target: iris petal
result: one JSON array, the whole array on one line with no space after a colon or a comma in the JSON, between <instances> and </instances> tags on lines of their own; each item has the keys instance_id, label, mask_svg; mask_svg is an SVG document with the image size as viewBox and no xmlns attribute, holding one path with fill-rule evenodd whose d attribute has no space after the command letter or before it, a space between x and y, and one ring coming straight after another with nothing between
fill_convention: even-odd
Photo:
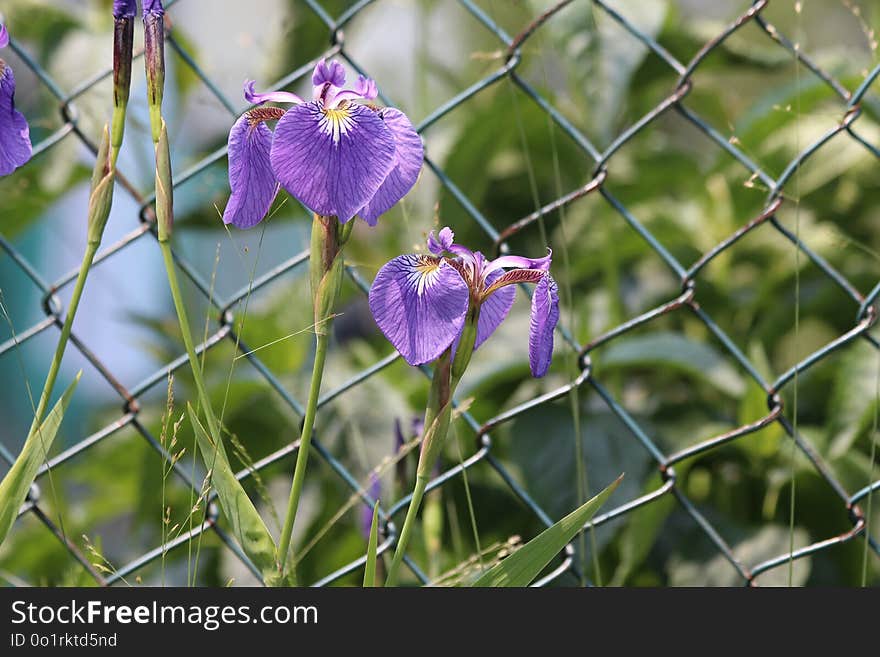
<instances>
[{"instance_id":1,"label":"iris petal","mask_svg":"<svg viewBox=\"0 0 880 657\"><path fill-rule=\"evenodd\" d=\"M395 164L395 144L391 132L382 120L371 110L359 105L349 105L341 109L325 110L315 101L292 107L277 124L270 154L271 164L277 178L290 193L315 213L327 216L335 215L344 224L373 197Z\"/></svg>"},{"instance_id":2,"label":"iris petal","mask_svg":"<svg viewBox=\"0 0 880 657\"><path fill-rule=\"evenodd\" d=\"M537 285L532 296L530 324L529 349L529 358L531 371L534 377L543 377L549 368L552 357L554 338L554 330L559 318L558 293L558 288L556 283L550 275L546 274Z\"/></svg>"},{"instance_id":3,"label":"iris petal","mask_svg":"<svg viewBox=\"0 0 880 657\"><path fill-rule=\"evenodd\" d=\"M436 255L441 255L452 247L454 240L454 232L448 227L443 227L435 238L434 231L431 231L427 239L427 245L429 250Z\"/></svg>"},{"instance_id":4,"label":"iris petal","mask_svg":"<svg viewBox=\"0 0 880 657\"><path fill-rule=\"evenodd\" d=\"M486 270L491 271L502 268L510 268L537 269L543 271L548 271L552 262L552 253L548 248L548 255L542 258L534 259L512 255L502 256L494 260L488 264Z\"/></svg>"},{"instance_id":5,"label":"iris petal","mask_svg":"<svg viewBox=\"0 0 880 657\"><path fill-rule=\"evenodd\" d=\"M480 312L477 325L477 334L474 348L477 348L490 337L507 316L515 300L516 288L512 286L507 286L499 289L489 296L480 306ZM486 278L486 284L490 285L503 275L503 271L498 270L489 274Z\"/></svg>"},{"instance_id":6,"label":"iris petal","mask_svg":"<svg viewBox=\"0 0 880 657\"><path fill-rule=\"evenodd\" d=\"M32 153L32 147L29 134L29 126L24 116L16 110L14 105L15 79L11 68L0 62L0 106L0 176L8 175L28 161Z\"/></svg>"},{"instance_id":7,"label":"iris petal","mask_svg":"<svg viewBox=\"0 0 880 657\"><path fill-rule=\"evenodd\" d=\"M344 67L339 63L335 61L327 62L326 59L321 59L317 64L313 72L312 79L313 86L320 86L328 82L333 86L338 87L344 87L346 77Z\"/></svg>"},{"instance_id":8,"label":"iris petal","mask_svg":"<svg viewBox=\"0 0 880 657\"><path fill-rule=\"evenodd\" d=\"M260 222L267 213L279 188L270 163L270 150L272 142L272 131L262 122L252 122L247 112L235 122L230 132L228 143L229 171L229 179L232 192L224 212L223 221L227 224L231 223L242 229L250 228Z\"/></svg>"},{"instance_id":9,"label":"iris petal","mask_svg":"<svg viewBox=\"0 0 880 657\"><path fill-rule=\"evenodd\" d=\"M407 117L397 109L387 108L381 112L385 124L393 137L396 148L395 165L375 194L358 213L369 225L375 226L379 216L395 205L403 196L407 194L417 181L422 166L424 155L422 140Z\"/></svg>"},{"instance_id":10,"label":"iris petal","mask_svg":"<svg viewBox=\"0 0 880 657\"><path fill-rule=\"evenodd\" d=\"M280 91L261 93L255 92L255 80L246 80L244 84L243 95L247 102L257 105L267 102L275 102L295 104L304 102L299 96L290 92Z\"/></svg>"},{"instance_id":11,"label":"iris petal","mask_svg":"<svg viewBox=\"0 0 880 657\"><path fill-rule=\"evenodd\" d=\"M369 293L370 309L380 329L410 365L418 365L438 358L461 333L468 308L469 296L467 285L456 270L441 259L427 255L404 255L393 259L379 270Z\"/></svg>"},{"instance_id":12,"label":"iris petal","mask_svg":"<svg viewBox=\"0 0 880 657\"><path fill-rule=\"evenodd\" d=\"M8 31L5 25L0 24L0 48L5 48L9 43L9 38Z\"/></svg>"}]
</instances>

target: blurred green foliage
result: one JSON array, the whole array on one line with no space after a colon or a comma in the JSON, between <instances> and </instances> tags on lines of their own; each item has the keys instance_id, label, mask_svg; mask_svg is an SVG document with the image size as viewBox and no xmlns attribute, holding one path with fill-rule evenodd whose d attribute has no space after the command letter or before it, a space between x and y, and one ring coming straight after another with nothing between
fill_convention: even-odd
<instances>
[{"instance_id":1,"label":"blurred green foliage","mask_svg":"<svg viewBox=\"0 0 880 657\"><path fill-rule=\"evenodd\" d=\"M667 455L767 415L767 396L693 313L677 309L591 351L593 374ZM593 178L595 162L511 81L504 79L465 102L425 132L429 156L498 230ZM711 262L698 276L696 300L768 382L853 327L857 306L785 238L765 223ZM769 189L673 109L649 124L610 159L605 187L686 267L762 211ZM788 551L792 473L795 485L793 544L798 547L850 530L846 509L836 494L775 423L676 465L677 485L748 566ZM775 179L799 151L841 120L846 109L832 91L751 23L712 52L697 70L685 104ZM527 41L518 71L601 150L672 92L677 74L593 5L575 2ZM549 245L563 296L563 322L581 344L681 293L679 280L611 205L594 192L511 238L511 252L540 256ZM627 475L603 511L662 487L653 457L588 385L573 401L565 397L532 409L492 431L492 453L554 521L579 505L577 479L582 471L592 496L623 472ZM164 492L171 527L197 525L204 510L173 474L164 476L161 460L139 434L128 427L58 469L45 505L75 542L85 533L107 563L118 566L161 543ZM423 0L397 13L377 1L346 25L347 50L415 120L504 64L501 44L453 0ZM865 294L880 273L880 180L874 155L842 133L808 161L789 182L778 218ZM876 443L880 354L860 340L819 361L782 390L786 414L851 494L880 475L871 458ZM578 563L592 580L621 585L740 584L735 572L681 505L667 494L576 541ZM535 536L543 527L491 468L479 463L428 498L429 526L414 539L413 556L446 582L465 580L517 541ZM367 487L371 470L380 472L383 508L411 487L414 454L393 463L395 418L405 427L422 413L428 382L399 360L321 409L317 429L322 444ZM227 196L224 161L206 169L179 190L178 223L205 280L212 276L214 244L233 245L218 263L236 290L302 248L307 216L291 199L280 198L265 231L267 247L223 230L216 214ZM234 468L243 468L294 440L300 420L260 375L224 341L205 359L215 403L240 448L229 449ZM763 14L851 90L879 60L872 35L880 22L875 3L807 3L798 15L790 3L772 3ZM493 245L459 202L427 169L412 196L385 216L374 232L358 225L346 258L367 281L390 256L411 250L439 225L452 225L460 242L489 252ZM560 339L550 377L531 381L526 361L527 303L520 298L509 322L476 355L461 396L479 422L569 381L573 354ZM322 460L313 460L295 541L308 548L299 567L302 581L314 581L366 553L361 503ZM749 3L623 0L609 3L685 63ZM83 169L52 149L0 184L4 237L15 238L40 221L41 211L83 181ZM302 330L310 323L307 281L298 269L234 307L236 330L251 350ZM88 583L89 577L43 526L28 517L19 521L0 553L2 576L39 584ZM106 42L105 1L75 17L32 0L18 0L6 12L16 36L50 71L54 52L69 38L88 42L95 29ZM324 390L329 391L390 352L351 282L346 283ZM211 532L135 573L128 581L218 584L253 581ZM278 2L279 36L259 71L262 87L321 54L328 44L328 29L302 1ZM864 541L853 540L796 562L793 584L861 584ZM309 376L311 339L306 332L260 349L258 356L289 394L303 400ZM248 479L248 490L275 533L293 465L287 458ZM182 349L169 302L163 315L133 314L127 319L151 331L142 348L159 364L177 357ZM477 5L515 35L550 2L483 0ZM207 92L188 72L175 78L178 124L205 111ZM27 97L35 142L58 125L51 100L35 90ZM477 451L471 428L458 419L442 465L450 468ZM179 160L194 163L226 142L219 129L197 141L177 136ZM868 92L856 129L875 147L880 145L877 93ZM195 25L179 20L174 37L200 64L211 65ZM145 402L138 421L158 437L165 400L160 386ZM118 418L117 402L91 406L86 429L95 430ZM195 395L185 370L175 375L176 417ZM190 450L179 465L203 477L186 422L177 439ZM365 49L381 27L416 36ZM880 584L880 558L868 552L867 583ZM769 571L758 583L787 584L786 566ZM259 260L271 241L285 245L277 261ZM215 327L216 313L193 293L193 302ZM321 5L334 17L352 3L328 0ZM185 0L168 12L175 18L200 0ZM340 581L355 586L364 576L358 570ZM880 528L877 494L869 522Z\"/></svg>"}]
</instances>

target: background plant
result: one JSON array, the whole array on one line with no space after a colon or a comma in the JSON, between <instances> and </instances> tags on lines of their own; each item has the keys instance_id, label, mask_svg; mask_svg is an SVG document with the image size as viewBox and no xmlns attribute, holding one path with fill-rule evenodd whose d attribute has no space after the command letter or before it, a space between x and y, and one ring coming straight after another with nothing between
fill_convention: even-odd
<instances>
[{"instance_id":1,"label":"background plant","mask_svg":"<svg viewBox=\"0 0 880 657\"><path fill-rule=\"evenodd\" d=\"M837 91L855 92L875 69L877 10L868 2L771 3L701 59L678 106L663 105L679 88L675 61L685 65L750 7L750 2L577 2L563 8L522 41L516 60L507 59L509 42L555 2L267 2L278 19L268 27L255 14L206 11L207 0L181 0L167 6L172 23L165 110L175 146L177 256L200 285L185 282L196 336L209 336L211 347L204 356L214 407L225 409L233 462L273 532L272 506L282 507L311 356L307 329L311 322L306 267L292 255L306 251L309 215L293 202L277 202L265 229L230 236L218 219L227 195L223 146L244 78L280 79L302 92L312 60L327 53L334 17L345 17L343 48L423 130L430 162L412 196L368 236L352 240L350 277L343 287L316 435L321 451L304 492L300 576L309 583L355 563L337 582L360 584L367 541L360 519L363 501L350 484L366 488L373 470L380 474L383 520L412 483L412 433L396 448L394 419L406 427L424 405L428 379L396 359L368 317L363 289L383 262L422 243L428 229L452 225L461 241L492 253L494 234L571 192L594 189L510 233L509 250L538 256L552 246L562 297L562 324L579 347L684 293L666 255L687 267L763 213L770 189L737 154L775 181L798 154L828 131L839 131L788 178L775 219L822 260L801 252L770 221L762 221L698 272L693 300L769 384L813 353L823 357L798 373L796 413L793 377L781 389L785 417L822 468L810 461L777 421L675 463L675 479L664 479L650 445L665 457L768 417L767 394L691 306L680 306L588 350L588 370L561 338L548 380L531 382L522 345L528 306L521 298L501 332L477 354L459 392L462 407L440 467L451 475L427 495L424 527L410 554L427 578L462 581L566 513L625 471L627 475L600 513L620 514L574 543L575 558L553 583L678 584L737 584L745 581L721 546L746 569L789 552L790 478L795 475L794 543L797 548L851 533L855 526L833 481L850 497L876 480L878 356L852 290L867 296L877 280L877 85L867 87L854 120ZM166 366L184 353L150 225L153 159L143 89L134 84L119 184L104 243L109 247L91 274L64 371L85 371L58 437L54 495L43 474L40 497L16 523L0 553L3 575L15 583L89 583L123 576L128 583L249 583L253 579L224 541L226 525L205 506L188 427L176 438L190 449L165 480L173 548L161 551L163 462L156 448L166 404ZM0 185L0 286L7 319L0 323L2 445L16 453L30 424L25 384L38 388L58 332L40 306L54 284L64 305L84 239L64 220L84 207L93 155L109 95L109 2L81 2L71 14L56 3L14 0L2 8L14 32L18 106L29 119L37 157ZM858 537L833 543L793 563L794 584L875 584L880 576L877 554ZM175 375L176 418L195 394L185 367ZM474 440L474 429L507 410L516 416L491 428L491 449ZM597 171L596 157L645 117L650 117ZM877 528L876 494L859 498L859 508ZM787 583L785 559L756 583ZM830 82L794 59L791 42ZM856 338L826 355L822 349L857 329ZM656 496L632 511L622 506L656 491ZM519 406L555 389L561 394L525 408ZM552 107L572 129L561 129L546 108ZM839 285L822 269L822 262L841 274ZM696 115L714 132L714 139L690 119ZM454 110L434 114L453 98Z\"/></svg>"}]
</instances>

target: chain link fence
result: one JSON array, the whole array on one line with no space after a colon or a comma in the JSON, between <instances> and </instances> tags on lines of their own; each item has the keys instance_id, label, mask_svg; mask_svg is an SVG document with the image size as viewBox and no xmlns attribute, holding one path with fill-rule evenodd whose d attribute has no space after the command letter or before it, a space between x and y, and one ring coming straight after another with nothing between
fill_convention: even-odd
<instances>
[{"instance_id":1,"label":"chain link fence","mask_svg":"<svg viewBox=\"0 0 880 657\"><path fill-rule=\"evenodd\" d=\"M795 42L761 17L770 0L758 0L723 31L707 42L689 62L682 62L615 8L613 2L592 0L592 11L616 22L651 52L647 56L678 76L667 96L601 150L520 73L523 49L552 21L564 21L573 0L560 1L514 34L508 34L479 3L469 0L457 0L473 22L493 35L504 54L495 70L429 113L416 127L424 135L443 117L497 84L509 82L517 95L535 104L595 164L587 182L515 221L485 216L428 152L423 176L433 176L492 242L496 253L506 253L508 240L585 197L600 197L660 258L681 284L680 294L646 313L633 317L583 345L562 327L559 335L578 355L579 373L568 384L521 403L493 417L479 417L465 409L461 416L476 439L476 449L459 463L435 476L428 490L444 486L470 469L491 468L537 520L547 526L555 522L496 456L491 435L500 426L579 389L596 394L649 455L660 474L658 488L603 510L590 525L595 528L672 496L747 585L754 585L762 573L846 542L867 540L873 553L880 554L876 535L867 535L863 505L880 486L880 478L857 491L847 490L798 426L781 399L783 390L796 385L798 375L854 341L864 340L877 350L880 344L869 332L875 321L880 282L866 294L776 218L781 207L794 201L786 193L802 164L820 154L830 141L849 138L880 158L880 150L858 131L868 89L880 73L880 65L872 69L857 88L850 90L801 51ZM700 320L732 361L766 392L767 414L735 429L675 451L664 450L651 431L640 424L592 366L592 351L669 313L688 313ZM776 422L829 487L850 529L754 564L738 559L727 537L691 499L676 477L677 464L752 434ZM787 242L821 271L828 285L838 288L852 301L853 326L774 380L766 380L720 324L701 305L701 272L749 234L770 233ZM741 227L690 264L682 263L611 189L609 167L616 154L635 137L669 112L679 115L742 167L745 175L769 189L763 209L755 216L738 218ZM799 65L802 73L831 89L839 101L837 125L801 150L778 177L773 178L731 139L687 107L699 68L732 35L751 23ZM211 502L202 521L163 545L157 545L109 573L95 567L92 556L62 531L44 507L39 488L48 472L127 428L134 429L164 458L184 484L200 494L203 481L171 457L162 441L142 423L140 399L149 391L163 388L169 374L188 365L185 355L169 362L135 387L126 387L74 329L70 343L117 392L124 407L118 418L95 433L83 437L46 462L20 515L34 515L102 585L112 585L191 542L202 532L212 532L258 577L258 573L225 529L221 511ZM242 305L272 283L306 267L307 249L280 263L233 295L220 300L191 263L178 255L177 264L214 309L211 331L198 349L200 353L224 343L231 344L295 414L301 416L303 400L296 398L241 338L235 327ZM80 128L77 100L112 73L108 69L71 87L68 81L57 81L14 39L11 46L57 101L64 124L57 130L34 145L34 158L67 140L80 140L94 152L96 145ZM65 311L57 294L75 280L75 270L51 282L1 233L1 249L41 291L45 317L0 345L0 358L43 333L53 335L61 326ZM367 509L374 503L368 488L323 444L320 409L350 394L399 358L393 353L361 371L340 386L326 390L320 402L314 447L320 458ZM359 72L358 53L349 51L343 30L358 20L363 8L386 0L360 0L335 17L317 0L302 1L325 25L329 44L323 56L340 58ZM117 195L129 194L140 206L139 225L120 240L103 246L94 265L112 258L123 258L131 245L156 239L151 196L140 192L120 174ZM239 112L236 101L223 95L174 32L175 10L184 0L168 3L167 47L175 66L186 68L229 112L230 125ZM408 496L380 506L382 525L380 552L393 548ZM244 481L275 463L290 463L299 445L293 442L259 460L237 475ZM583 575L571 545L538 584L554 584L566 574ZM226 157L225 146L174 177L176 189ZM328 585L363 566L364 557L341 565L313 584ZM308 77L314 65L312 60L280 79L271 88L284 88ZM349 279L366 295L370 283L349 266ZM408 556L406 564L421 582L430 581L422 566ZM0 444L0 458L10 464L15 456Z\"/></svg>"}]
</instances>

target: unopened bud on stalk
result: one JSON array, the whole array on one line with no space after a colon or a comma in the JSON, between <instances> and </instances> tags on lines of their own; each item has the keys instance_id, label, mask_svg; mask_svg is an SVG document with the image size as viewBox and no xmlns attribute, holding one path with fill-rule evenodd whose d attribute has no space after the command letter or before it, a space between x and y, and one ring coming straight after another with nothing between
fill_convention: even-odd
<instances>
[{"instance_id":1,"label":"unopened bud on stalk","mask_svg":"<svg viewBox=\"0 0 880 657\"><path fill-rule=\"evenodd\" d=\"M109 127L105 124L91 181L91 188L88 212L88 227L87 239L90 244L99 244L101 240L111 209L115 175L110 156L111 141Z\"/></svg>"},{"instance_id":2,"label":"unopened bud on stalk","mask_svg":"<svg viewBox=\"0 0 880 657\"><path fill-rule=\"evenodd\" d=\"M342 232L346 238L351 231L346 231L335 216L314 215L310 252L310 282L313 299L315 330L316 334L325 335L328 331L327 320L332 312L341 287L343 277Z\"/></svg>"},{"instance_id":3,"label":"unopened bud on stalk","mask_svg":"<svg viewBox=\"0 0 880 657\"><path fill-rule=\"evenodd\" d=\"M143 7L145 63L148 101L153 143L158 143L162 124L161 110L164 88L165 69L164 52L164 10L161 0L144 0Z\"/></svg>"},{"instance_id":4,"label":"unopened bud on stalk","mask_svg":"<svg viewBox=\"0 0 880 657\"><path fill-rule=\"evenodd\" d=\"M136 0L114 0L113 8L114 24L113 69L113 80L114 108L111 129L111 160L115 164L123 139L126 111L129 98L132 60L134 19L136 11Z\"/></svg>"},{"instance_id":5,"label":"unopened bud on stalk","mask_svg":"<svg viewBox=\"0 0 880 657\"><path fill-rule=\"evenodd\" d=\"M166 241L170 239L173 222L173 194L171 168L170 151L168 142L167 129L165 122L161 120L160 134L156 148L156 179L155 183L156 193L155 203L157 220L158 236L159 241Z\"/></svg>"}]
</instances>

